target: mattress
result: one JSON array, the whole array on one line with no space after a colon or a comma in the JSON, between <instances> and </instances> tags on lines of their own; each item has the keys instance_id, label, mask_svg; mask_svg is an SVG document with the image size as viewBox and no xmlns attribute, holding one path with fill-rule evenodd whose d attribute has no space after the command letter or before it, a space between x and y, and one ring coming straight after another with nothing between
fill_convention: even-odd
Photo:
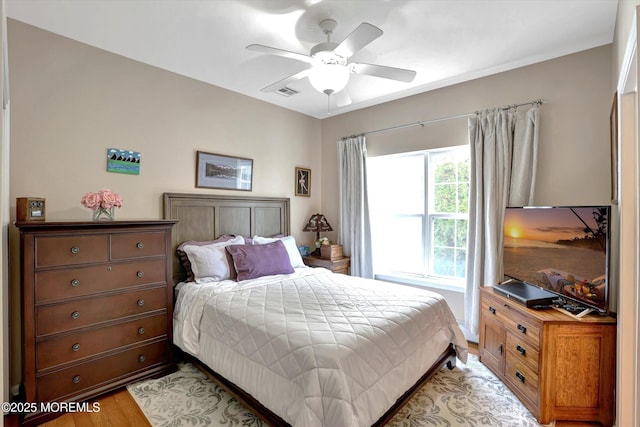
<instances>
[{"instance_id":1,"label":"mattress","mask_svg":"<svg viewBox=\"0 0 640 427\"><path fill-rule=\"evenodd\" d=\"M431 366L450 343L454 344L459 360L466 361L467 353L466 340L443 296L425 290L334 273L322 268L298 268L293 274L262 277L241 282L227 281L200 284L180 283L174 314L174 343L184 351L196 357L216 372L243 389L292 426L301 427L353 427L370 425L379 419Z\"/></svg>"}]
</instances>

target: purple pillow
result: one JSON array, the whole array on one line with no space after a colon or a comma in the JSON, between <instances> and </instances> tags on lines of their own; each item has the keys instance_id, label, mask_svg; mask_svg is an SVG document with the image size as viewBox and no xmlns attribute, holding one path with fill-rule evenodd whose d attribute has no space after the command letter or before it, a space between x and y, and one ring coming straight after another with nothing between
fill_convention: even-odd
<instances>
[{"instance_id":1,"label":"purple pillow","mask_svg":"<svg viewBox=\"0 0 640 427\"><path fill-rule=\"evenodd\" d=\"M281 241L275 241L271 243L259 245L230 245L226 247L227 252L231 254L237 274L237 280L241 281L269 275L284 274L289 274L295 272L290 262L289 256L284 245Z\"/></svg>"}]
</instances>

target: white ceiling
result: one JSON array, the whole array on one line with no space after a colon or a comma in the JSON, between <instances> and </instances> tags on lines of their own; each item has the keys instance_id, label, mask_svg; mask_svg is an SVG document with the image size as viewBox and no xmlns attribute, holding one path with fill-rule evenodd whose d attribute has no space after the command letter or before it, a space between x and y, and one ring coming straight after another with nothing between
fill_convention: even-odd
<instances>
[{"instance_id":1,"label":"white ceiling","mask_svg":"<svg viewBox=\"0 0 640 427\"><path fill-rule=\"evenodd\" d=\"M355 61L416 70L418 74L412 83L405 83L361 75L352 75L347 88L353 103L345 108L330 105L330 114L334 115L587 49L612 42L618 1L614 0L6 0L6 12L9 17L117 54L318 118L326 118L328 113L327 96L313 89L306 79L287 85L301 93L288 98L276 93L263 93L259 89L306 68L307 64L290 59L247 51L245 46L256 43L307 54L311 47L326 40L318 25L322 19L331 18L339 22L331 41L340 42L362 22L370 22L385 33L350 58Z\"/></svg>"}]
</instances>

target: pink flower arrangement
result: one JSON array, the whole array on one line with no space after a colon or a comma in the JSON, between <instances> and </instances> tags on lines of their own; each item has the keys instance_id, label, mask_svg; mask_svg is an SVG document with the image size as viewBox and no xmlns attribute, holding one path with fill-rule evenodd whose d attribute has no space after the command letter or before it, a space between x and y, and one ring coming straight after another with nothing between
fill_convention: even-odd
<instances>
[{"instance_id":1,"label":"pink flower arrangement","mask_svg":"<svg viewBox=\"0 0 640 427\"><path fill-rule=\"evenodd\" d=\"M94 211L99 208L108 209L114 207L122 208L123 200L121 196L109 189L104 189L99 192L89 192L84 195L81 200L82 205Z\"/></svg>"}]
</instances>

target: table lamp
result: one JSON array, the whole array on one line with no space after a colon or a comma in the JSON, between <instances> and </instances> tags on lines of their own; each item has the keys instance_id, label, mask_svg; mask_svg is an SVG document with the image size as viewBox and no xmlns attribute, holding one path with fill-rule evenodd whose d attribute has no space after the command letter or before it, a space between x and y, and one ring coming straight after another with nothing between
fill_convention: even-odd
<instances>
[{"instance_id":1,"label":"table lamp","mask_svg":"<svg viewBox=\"0 0 640 427\"><path fill-rule=\"evenodd\" d=\"M333 231L331 226L324 215L320 213L316 213L311 216L303 230L304 231L312 232L316 232L316 243L320 238L320 232ZM318 247L315 252L319 251Z\"/></svg>"}]
</instances>

